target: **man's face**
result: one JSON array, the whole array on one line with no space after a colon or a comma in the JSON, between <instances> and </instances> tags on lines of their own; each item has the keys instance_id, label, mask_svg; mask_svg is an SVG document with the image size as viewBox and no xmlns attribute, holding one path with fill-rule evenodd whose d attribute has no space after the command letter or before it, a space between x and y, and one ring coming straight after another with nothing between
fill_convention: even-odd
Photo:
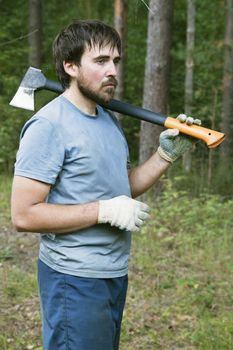
<instances>
[{"instance_id":1,"label":"man's face","mask_svg":"<svg viewBox=\"0 0 233 350\"><path fill-rule=\"evenodd\" d=\"M82 57L80 65L77 70L76 83L79 90L83 96L94 101L98 103L102 103L107 102L112 99L117 85L117 74L120 57L117 48L112 49L110 46L106 46L101 49L97 46L90 49L88 47L85 51Z\"/></svg>"}]
</instances>

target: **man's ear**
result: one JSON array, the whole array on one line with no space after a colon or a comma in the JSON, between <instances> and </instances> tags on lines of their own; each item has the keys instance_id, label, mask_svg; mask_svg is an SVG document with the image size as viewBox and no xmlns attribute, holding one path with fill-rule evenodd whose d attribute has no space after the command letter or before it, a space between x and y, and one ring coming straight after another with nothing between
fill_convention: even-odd
<instances>
[{"instance_id":1,"label":"man's ear","mask_svg":"<svg viewBox=\"0 0 233 350\"><path fill-rule=\"evenodd\" d=\"M74 78L77 77L78 71L78 67L74 62L64 61L63 62L63 66L65 71L69 76Z\"/></svg>"}]
</instances>

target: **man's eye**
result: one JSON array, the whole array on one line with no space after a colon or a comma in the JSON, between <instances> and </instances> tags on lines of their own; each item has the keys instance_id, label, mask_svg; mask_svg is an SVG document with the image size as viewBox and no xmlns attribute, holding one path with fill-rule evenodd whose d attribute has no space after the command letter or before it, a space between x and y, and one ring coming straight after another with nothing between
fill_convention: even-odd
<instances>
[{"instance_id":1,"label":"man's eye","mask_svg":"<svg viewBox=\"0 0 233 350\"><path fill-rule=\"evenodd\" d=\"M119 65L120 61L119 59L118 59L114 61L114 63L116 66Z\"/></svg>"},{"instance_id":2,"label":"man's eye","mask_svg":"<svg viewBox=\"0 0 233 350\"><path fill-rule=\"evenodd\" d=\"M101 65L105 63L107 61L105 59L101 59L96 62Z\"/></svg>"}]
</instances>

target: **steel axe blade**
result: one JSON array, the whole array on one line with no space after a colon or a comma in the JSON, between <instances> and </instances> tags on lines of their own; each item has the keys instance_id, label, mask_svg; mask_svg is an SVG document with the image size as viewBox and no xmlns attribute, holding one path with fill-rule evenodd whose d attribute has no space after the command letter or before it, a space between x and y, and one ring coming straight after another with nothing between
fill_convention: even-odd
<instances>
[{"instance_id":1,"label":"steel axe blade","mask_svg":"<svg viewBox=\"0 0 233 350\"><path fill-rule=\"evenodd\" d=\"M62 86L58 83L54 81L48 80L44 75L41 70L33 67L29 67L21 82L19 87L15 95L9 104L12 106L25 109L32 110L34 111L35 107L34 100L34 92L40 90L44 89L59 93L63 92Z\"/></svg>"},{"instance_id":2,"label":"steel axe blade","mask_svg":"<svg viewBox=\"0 0 233 350\"><path fill-rule=\"evenodd\" d=\"M36 69L38 68L29 67L24 77L21 82L19 87L15 95L11 101L10 104L12 106L26 109L30 110L34 110L34 91L38 89L38 87L44 85L46 79L45 78L41 71L42 70Z\"/></svg>"}]
</instances>

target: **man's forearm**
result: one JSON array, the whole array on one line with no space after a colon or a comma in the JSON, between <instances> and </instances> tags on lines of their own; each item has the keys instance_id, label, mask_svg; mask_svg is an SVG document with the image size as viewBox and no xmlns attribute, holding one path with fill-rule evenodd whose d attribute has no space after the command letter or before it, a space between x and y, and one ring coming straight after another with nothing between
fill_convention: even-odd
<instances>
[{"instance_id":1,"label":"man's forearm","mask_svg":"<svg viewBox=\"0 0 233 350\"><path fill-rule=\"evenodd\" d=\"M46 199L47 199L51 186L51 185L29 178L19 176L15 176L13 180L11 202L11 207L12 223L18 231L31 232L49 232L59 234L79 230L96 224L98 220L99 203L95 202L84 204L72 205L47 203Z\"/></svg>"},{"instance_id":2,"label":"man's forearm","mask_svg":"<svg viewBox=\"0 0 233 350\"><path fill-rule=\"evenodd\" d=\"M151 156L147 161L140 165L132 169L129 173L129 179L131 188L131 192L133 199L145 192L151 187L155 184L168 168L170 164L169 162L160 157L157 151L156 153Z\"/></svg>"},{"instance_id":3,"label":"man's forearm","mask_svg":"<svg viewBox=\"0 0 233 350\"><path fill-rule=\"evenodd\" d=\"M40 203L33 205L26 210L22 212L12 216L14 225L18 231L31 232L50 232L58 234L66 233L79 230L97 224L98 218L98 202L93 202L95 203L91 203L76 205L63 205L44 203Z\"/></svg>"}]
</instances>

